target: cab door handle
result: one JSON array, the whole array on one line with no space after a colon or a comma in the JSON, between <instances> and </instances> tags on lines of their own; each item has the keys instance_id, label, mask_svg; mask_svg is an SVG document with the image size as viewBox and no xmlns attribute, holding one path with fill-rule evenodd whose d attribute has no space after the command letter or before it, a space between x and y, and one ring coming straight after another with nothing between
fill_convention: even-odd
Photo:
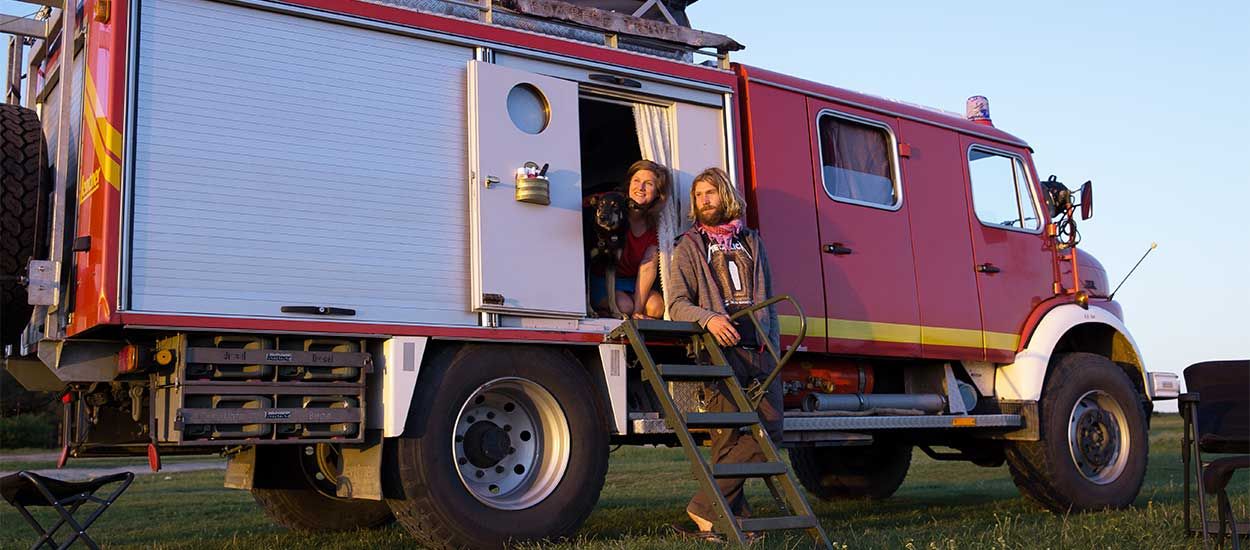
<instances>
[{"instance_id":1,"label":"cab door handle","mask_svg":"<svg viewBox=\"0 0 1250 550\"><path fill-rule=\"evenodd\" d=\"M988 273L992 274L1001 272L1001 269L991 263L985 263L976 265L976 271L982 273Z\"/></svg>"},{"instance_id":2,"label":"cab door handle","mask_svg":"<svg viewBox=\"0 0 1250 550\"><path fill-rule=\"evenodd\" d=\"M838 255L847 255L853 252L851 248L843 246L843 243L834 243L830 244L823 245L823 252Z\"/></svg>"}]
</instances>

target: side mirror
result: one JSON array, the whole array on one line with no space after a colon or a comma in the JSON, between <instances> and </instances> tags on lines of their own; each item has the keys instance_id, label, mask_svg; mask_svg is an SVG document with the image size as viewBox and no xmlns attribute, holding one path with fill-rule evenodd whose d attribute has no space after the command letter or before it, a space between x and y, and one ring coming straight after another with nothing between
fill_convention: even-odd
<instances>
[{"instance_id":1,"label":"side mirror","mask_svg":"<svg viewBox=\"0 0 1250 550\"><path fill-rule=\"evenodd\" d=\"M1093 189L1092 181L1086 181L1080 189L1081 200L1080 198L1081 216L1083 220L1087 220L1091 218L1093 214L1094 201L1093 200Z\"/></svg>"}]
</instances>

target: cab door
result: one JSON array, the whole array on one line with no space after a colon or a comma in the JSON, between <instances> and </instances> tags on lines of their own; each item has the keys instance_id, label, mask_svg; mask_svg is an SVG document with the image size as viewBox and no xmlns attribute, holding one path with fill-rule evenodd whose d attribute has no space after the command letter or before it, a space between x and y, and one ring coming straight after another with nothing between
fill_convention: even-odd
<instances>
[{"instance_id":1,"label":"cab door","mask_svg":"<svg viewBox=\"0 0 1250 550\"><path fill-rule=\"evenodd\" d=\"M976 273L972 269L974 257L969 216L969 198L964 179L965 161L958 134L947 129L919 122L904 120L900 122L901 138L910 147L910 154L902 160L909 201L918 207L909 209L919 305L923 354L927 358L985 361L985 353Z\"/></svg>"},{"instance_id":2,"label":"cab door","mask_svg":"<svg viewBox=\"0 0 1250 550\"><path fill-rule=\"evenodd\" d=\"M812 167L817 189L816 198L827 316L825 324L829 352L902 356L921 356L921 339L915 273L909 222L898 160L897 121L893 118L860 112L832 103L808 99L809 120L815 121L812 138L816 144Z\"/></svg>"},{"instance_id":3,"label":"cab door","mask_svg":"<svg viewBox=\"0 0 1250 550\"><path fill-rule=\"evenodd\" d=\"M965 157L965 174L971 205L969 212L975 263L970 267L975 273L980 300L987 361L1012 362L1026 318L1040 302L1052 295L1053 278L1052 251L1044 234L1045 220L1041 214L1035 176L1029 171L1026 152L964 135L961 140Z\"/></svg>"},{"instance_id":4,"label":"cab door","mask_svg":"<svg viewBox=\"0 0 1250 550\"><path fill-rule=\"evenodd\" d=\"M581 166L579 138L578 85L574 82L472 60L468 69L471 186L470 195L471 300L474 311L562 317L583 317L585 312L584 256L581 223ZM528 165L545 171L547 198L540 198L542 177L520 181L518 172Z\"/></svg>"}]
</instances>

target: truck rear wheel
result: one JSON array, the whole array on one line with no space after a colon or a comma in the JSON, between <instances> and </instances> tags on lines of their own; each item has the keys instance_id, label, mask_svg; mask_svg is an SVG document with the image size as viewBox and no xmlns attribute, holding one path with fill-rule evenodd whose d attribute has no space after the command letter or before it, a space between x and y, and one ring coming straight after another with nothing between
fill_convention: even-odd
<instances>
[{"instance_id":1,"label":"truck rear wheel","mask_svg":"<svg viewBox=\"0 0 1250 550\"><path fill-rule=\"evenodd\" d=\"M253 488L251 493L268 517L281 526L301 531L342 531L382 527L393 522L394 518L385 502L355 499L346 499L335 496L338 474L341 470L341 457L336 446L324 443L258 448L256 479L269 485L264 488Z\"/></svg>"},{"instance_id":2,"label":"truck rear wheel","mask_svg":"<svg viewBox=\"0 0 1250 550\"><path fill-rule=\"evenodd\" d=\"M812 494L824 500L853 499L885 499L892 495L903 483L910 466L912 446L888 441L878 441L869 446L849 447L802 447L790 449L789 453L792 466L802 485Z\"/></svg>"},{"instance_id":3,"label":"truck rear wheel","mask_svg":"<svg viewBox=\"0 0 1250 550\"><path fill-rule=\"evenodd\" d=\"M403 496L387 500L398 520L425 546L437 548L500 548L506 544L569 536L579 528L598 500L607 470L607 433L592 381L582 366L565 353L545 349L503 346L467 346L451 357L436 357L422 372L403 436L396 441L393 469L394 491Z\"/></svg>"},{"instance_id":4,"label":"truck rear wheel","mask_svg":"<svg viewBox=\"0 0 1250 550\"><path fill-rule=\"evenodd\" d=\"M1138 494L1146 471L1148 447L1145 413L1140 397L1124 370L1103 356L1087 353L1066 353L1058 356L1052 363L1039 404L1041 440L1011 442L1007 447L1007 461L1014 481L1021 493L1057 514L1129 507Z\"/></svg>"},{"instance_id":5,"label":"truck rear wheel","mask_svg":"<svg viewBox=\"0 0 1250 550\"><path fill-rule=\"evenodd\" d=\"M47 167L46 148L39 119L34 111L11 104L0 104L0 234L5 235L0 241L0 345L13 343L30 318L31 311L24 286L19 283L18 277L22 276L35 246L40 195L45 186Z\"/></svg>"}]
</instances>

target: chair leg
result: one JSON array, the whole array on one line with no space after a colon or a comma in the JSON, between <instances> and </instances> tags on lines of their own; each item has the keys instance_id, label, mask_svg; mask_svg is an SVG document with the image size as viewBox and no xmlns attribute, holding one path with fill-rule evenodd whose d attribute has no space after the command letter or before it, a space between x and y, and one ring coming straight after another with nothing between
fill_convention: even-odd
<instances>
[{"instance_id":1,"label":"chair leg","mask_svg":"<svg viewBox=\"0 0 1250 550\"><path fill-rule=\"evenodd\" d=\"M1218 495L1218 503L1220 510L1221 523L1220 527L1221 545L1222 545L1226 521L1231 533L1231 542L1234 550L1240 550L1240 543L1236 525L1237 519L1233 512L1226 490L1221 490Z\"/></svg>"},{"instance_id":2,"label":"chair leg","mask_svg":"<svg viewBox=\"0 0 1250 550\"><path fill-rule=\"evenodd\" d=\"M1194 435L1191 439L1191 447L1193 458L1194 472L1195 476L1196 474L1200 525L1200 529L1203 537L1203 542L1204 548L1207 548L1209 543L1209 535L1205 484L1203 480L1203 463L1200 446L1199 447L1196 429ZM1198 415L1196 410L1191 410L1191 420L1194 426L1198 426Z\"/></svg>"},{"instance_id":3,"label":"chair leg","mask_svg":"<svg viewBox=\"0 0 1250 550\"><path fill-rule=\"evenodd\" d=\"M38 550L46 545L55 548L59 545L51 538L52 534L43 528L42 526L24 506L15 505L19 512L27 522L41 537L30 547L30 550Z\"/></svg>"},{"instance_id":4,"label":"chair leg","mask_svg":"<svg viewBox=\"0 0 1250 550\"><path fill-rule=\"evenodd\" d=\"M66 510L60 506L56 506L57 510L63 517L63 521L69 524L73 531L65 543L61 544L57 550L64 550L69 548L77 540L81 538L86 545L94 550L99 550L98 546L90 536L86 534L86 530L104 506L96 509L97 514L93 514L85 524L79 524L74 518L71 511Z\"/></svg>"},{"instance_id":5,"label":"chair leg","mask_svg":"<svg viewBox=\"0 0 1250 550\"><path fill-rule=\"evenodd\" d=\"M1191 426L1190 407L1189 403L1183 403L1181 409L1183 420L1182 445L1183 481L1183 491L1184 495L1183 506L1183 519L1185 532L1187 536L1191 533L1191 494L1190 477L1192 473L1191 464Z\"/></svg>"}]
</instances>

